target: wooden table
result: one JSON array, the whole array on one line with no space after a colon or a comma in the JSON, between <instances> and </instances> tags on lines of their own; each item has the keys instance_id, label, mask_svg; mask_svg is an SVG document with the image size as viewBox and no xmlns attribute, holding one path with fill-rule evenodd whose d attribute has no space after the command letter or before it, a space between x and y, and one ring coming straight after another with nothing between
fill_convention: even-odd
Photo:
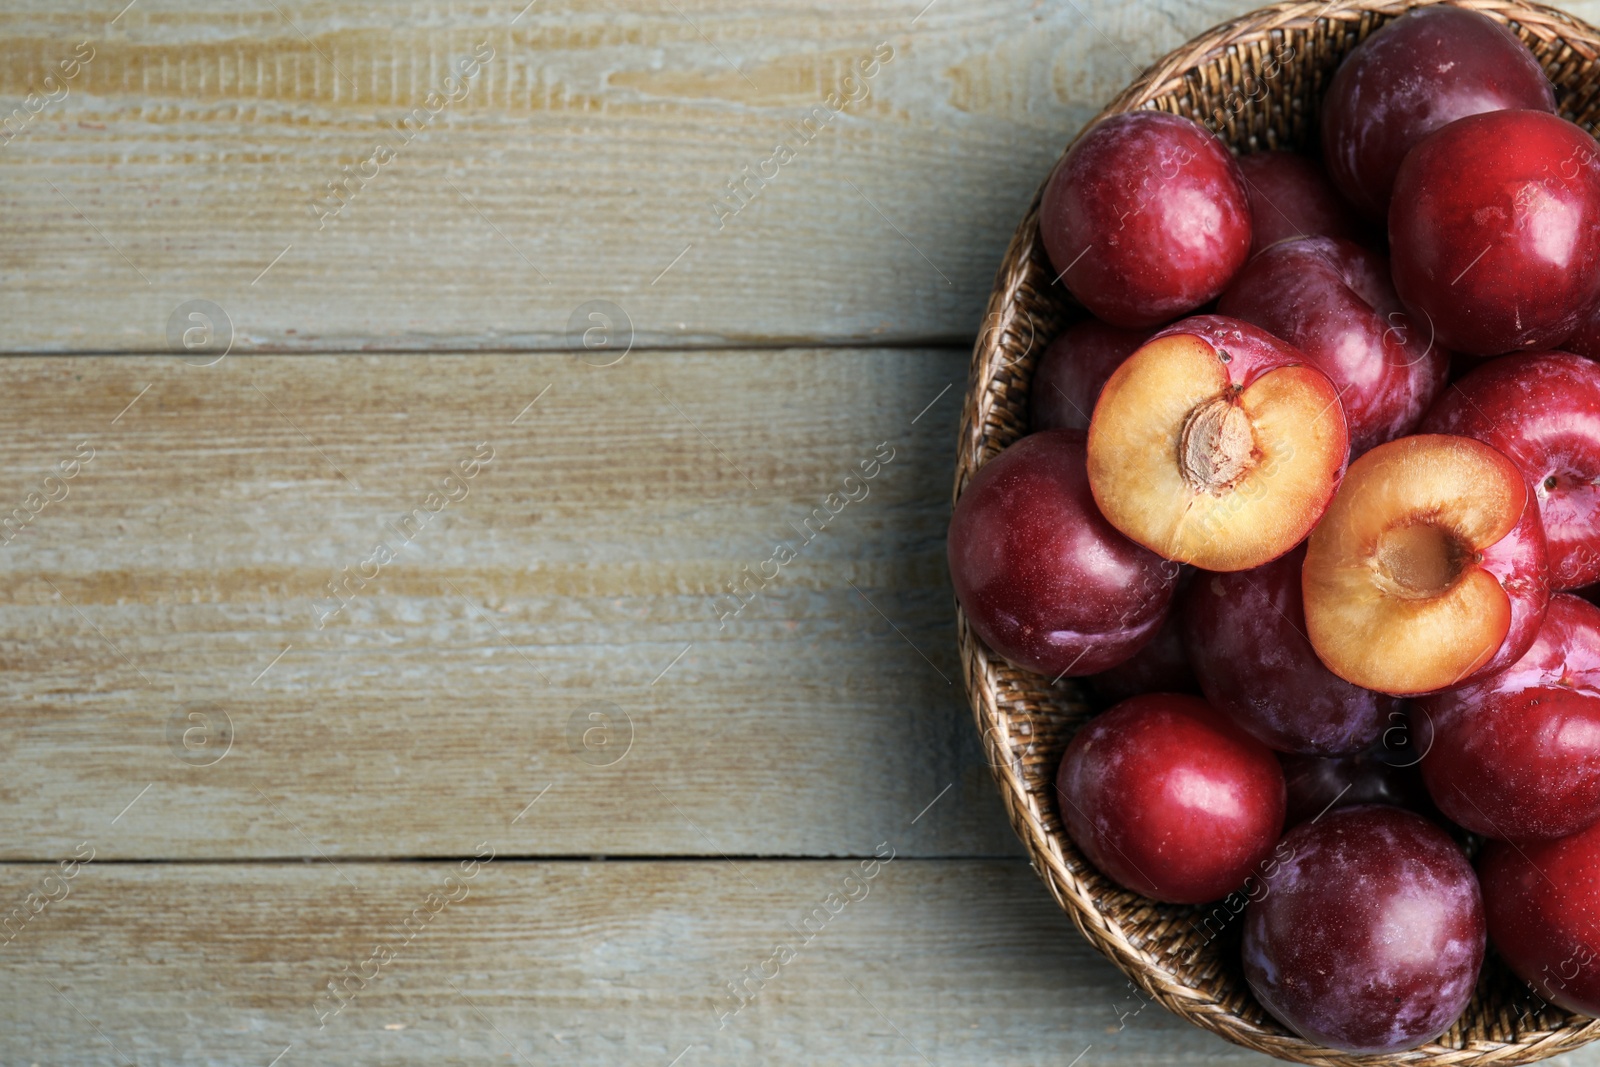
<instances>
[{"instance_id":1,"label":"wooden table","mask_svg":"<svg viewBox=\"0 0 1600 1067\"><path fill-rule=\"evenodd\" d=\"M943 544L954 433L968 352L1005 239L1060 145L1141 65L1247 3L769 1L507 0L11 0L0 14L0 206L0 319L6 331L0 446L3 913L0 1064L343 1064L1156 1063L1260 1061L1142 1003L1056 911L1005 825L959 693Z\"/></svg>"}]
</instances>

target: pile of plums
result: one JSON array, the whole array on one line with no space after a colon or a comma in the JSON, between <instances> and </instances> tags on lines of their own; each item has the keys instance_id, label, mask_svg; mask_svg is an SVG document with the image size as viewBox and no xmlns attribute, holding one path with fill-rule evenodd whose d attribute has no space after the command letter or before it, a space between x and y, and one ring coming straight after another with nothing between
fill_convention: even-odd
<instances>
[{"instance_id":1,"label":"pile of plums","mask_svg":"<svg viewBox=\"0 0 1600 1067\"><path fill-rule=\"evenodd\" d=\"M976 473L955 508L947 544L954 586L971 628L1001 657L1048 678L1083 677L1103 708L1072 739L1056 777L1061 821L1085 858L1119 886L1162 902L1205 905L1188 920L1200 936L1237 938L1248 985L1265 1008L1303 1038L1346 1051L1411 1049L1446 1032L1469 1002L1489 945L1529 987L1529 1003L1600 1015L1600 611L1587 600L1600 573L1600 144L1557 112L1551 84L1527 47L1499 22L1460 7L1415 9L1372 34L1341 64L1322 102L1320 159L1275 151L1235 157L1208 129L1177 115L1148 110L1106 118L1080 136L1051 177L1040 204L1040 235L1061 283L1089 314L1050 343L1031 379L1031 431Z\"/></svg>"}]
</instances>

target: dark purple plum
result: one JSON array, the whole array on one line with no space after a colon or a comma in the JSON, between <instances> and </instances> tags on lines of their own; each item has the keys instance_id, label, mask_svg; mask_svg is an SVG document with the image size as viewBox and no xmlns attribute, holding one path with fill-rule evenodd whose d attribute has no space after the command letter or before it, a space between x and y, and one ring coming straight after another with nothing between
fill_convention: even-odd
<instances>
[{"instance_id":1,"label":"dark purple plum","mask_svg":"<svg viewBox=\"0 0 1600 1067\"><path fill-rule=\"evenodd\" d=\"M1301 581L1304 545L1278 559L1250 570L1227 573L1198 572L1182 596L1179 610L1189 659L1204 695L1216 708L1276 751L1323 756L1355 754L1372 746L1392 723L1400 701L1344 681L1323 665L1306 636Z\"/></svg>"},{"instance_id":2,"label":"dark purple plum","mask_svg":"<svg viewBox=\"0 0 1600 1067\"><path fill-rule=\"evenodd\" d=\"M1153 639L1129 659L1108 670L1089 676L1086 681L1091 691L1102 706L1108 707L1134 696L1157 692L1199 694L1199 686L1188 661L1176 612L1170 613Z\"/></svg>"},{"instance_id":3,"label":"dark purple plum","mask_svg":"<svg viewBox=\"0 0 1600 1067\"><path fill-rule=\"evenodd\" d=\"M1098 512L1087 481L1084 433L1072 430L1052 430L1026 436L978 470L955 507L948 536L948 559L956 595L973 629L994 650L1019 667L1054 677L1094 674L1126 661L1154 636L1167 614L1179 569L1116 531Z\"/></svg>"},{"instance_id":4,"label":"dark purple plum","mask_svg":"<svg viewBox=\"0 0 1600 1067\"><path fill-rule=\"evenodd\" d=\"M1149 331L1124 330L1090 318L1069 326L1048 346L1037 364L1029 391L1030 409L1030 428L1034 431L1061 428L1087 430L1093 409L1102 388L1112 372L1148 338Z\"/></svg>"},{"instance_id":5,"label":"dark purple plum","mask_svg":"<svg viewBox=\"0 0 1600 1067\"><path fill-rule=\"evenodd\" d=\"M1435 342L1428 329L1407 316L1391 284L1388 261L1383 255L1344 239L1312 237L1281 242L1254 258L1235 279L1218 303L1218 312L1250 322L1295 346L1336 384L1347 422L1352 456L1414 430L1447 382L1451 353Z\"/></svg>"},{"instance_id":6,"label":"dark purple plum","mask_svg":"<svg viewBox=\"0 0 1600 1067\"><path fill-rule=\"evenodd\" d=\"M1350 756L1330 757L1285 754L1280 756L1286 779L1288 802L1286 825L1291 827L1317 817L1330 810L1363 804L1385 804L1420 812L1432 811L1432 804L1417 767L1418 757L1408 748L1389 748L1381 741L1371 749ZM1385 736L1403 734L1406 727L1398 723L1385 730Z\"/></svg>"},{"instance_id":7,"label":"dark purple plum","mask_svg":"<svg viewBox=\"0 0 1600 1067\"><path fill-rule=\"evenodd\" d=\"M1396 177L1394 203L1388 218L1392 277L1396 292L1416 322L1428 324L1440 345L1478 357L1555 347L1577 330L1585 314L1600 300L1600 145L1581 127L1542 110L1493 111L1460 119L1430 134L1406 156Z\"/></svg>"},{"instance_id":8,"label":"dark purple plum","mask_svg":"<svg viewBox=\"0 0 1600 1067\"><path fill-rule=\"evenodd\" d=\"M1340 197L1316 162L1295 152L1269 151L1242 156L1237 160L1246 185L1252 216L1252 257L1278 241L1307 236L1323 236L1354 240L1362 236L1362 228L1348 204Z\"/></svg>"},{"instance_id":9,"label":"dark purple plum","mask_svg":"<svg viewBox=\"0 0 1600 1067\"><path fill-rule=\"evenodd\" d=\"M1377 30L1340 63L1324 99L1321 130L1324 157L1331 182L1359 209L1378 222L1385 218L1398 172L1406 153L1428 134L1456 120L1481 113L1509 109L1556 110L1552 87L1531 51L1505 27L1480 13L1441 4L1415 9Z\"/></svg>"},{"instance_id":10,"label":"dark purple plum","mask_svg":"<svg viewBox=\"0 0 1600 1067\"><path fill-rule=\"evenodd\" d=\"M1469 435L1498 449L1522 470L1537 496L1547 543L1552 583L1560 591L1600 582L1600 364L1566 351L1510 355L1485 362L1447 388L1424 420L1419 432Z\"/></svg>"},{"instance_id":11,"label":"dark purple plum","mask_svg":"<svg viewBox=\"0 0 1600 1067\"><path fill-rule=\"evenodd\" d=\"M1485 917L1477 879L1463 852L1443 831L1420 815L1379 804L1337 809L1288 831L1276 852L1289 856L1263 877L1265 889L1246 909L1242 948L1245 977L1260 1003L1294 1032L1318 1044L1349 1052L1393 1052L1413 1048L1445 1032L1470 1001L1485 953Z\"/></svg>"}]
</instances>

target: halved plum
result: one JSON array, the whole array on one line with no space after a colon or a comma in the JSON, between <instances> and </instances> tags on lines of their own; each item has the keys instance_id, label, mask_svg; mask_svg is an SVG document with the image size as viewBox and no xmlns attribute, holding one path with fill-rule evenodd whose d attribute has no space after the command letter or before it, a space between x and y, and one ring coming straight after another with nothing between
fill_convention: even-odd
<instances>
[{"instance_id":1,"label":"halved plum","mask_svg":"<svg viewBox=\"0 0 1600 1067\"><path fill-rule=\"evenodd\" d=\"M1303 540L1325 511L1343 475L1348 454L1348 433L1336 386L1296 349L1255 326L1219 315L1190 317L1159 332L1121 364L1106 383L1091 418L1088 439L1088 479L1100 512L1123 534L1164 558L1222 572L1250 569L1277 558Z\"/></svg>"},{"instance_id":2,"label":"halved plum","mask_svg":"<svg viewBox=\"0 0 1600 1067\"><path fill-rule=\"evenodd\" d=\"M1445 435L1415 435L1377 446L1352 464L1327 514L1310 537L1302 576L1308 637L1319 656L1332 672L1361 687L1395 695L1419 695L1466 684L1512 664L1531 646L1550 598L1546 548L1536 500L1517 466L1496 449L1470 438Z\"/></svg>"}]
</instances>

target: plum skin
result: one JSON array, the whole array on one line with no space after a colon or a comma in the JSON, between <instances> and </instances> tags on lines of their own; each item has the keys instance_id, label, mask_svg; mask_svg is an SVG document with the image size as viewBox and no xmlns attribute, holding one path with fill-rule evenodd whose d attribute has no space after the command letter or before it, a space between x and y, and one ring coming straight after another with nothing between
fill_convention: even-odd
<instances>
[{"instance_id":1,"label":"plum skin","mask_svg":"<svg viewBox=\"0 0 1600 1067\"><path fill-rule=\"evenodd\" d=\"M1482 704L1451 702L1455 714L1418 719L1418 743L1429 752L1422 762L1422 773L1437 806L1456 823L1483 836L1518 841L1559 837L1580 830L1600 819L1600 694L1556 686L1523 689L1501 694Z\"/></svg>"},{"instance_id":2,"label":"plum skin","mask_svg":"<svg viewBox=\"0 0 1600 1067\"><path fill-rule=\"evenodd\" d=\"M1307 157L1287 151L1267 151L1242 156L1237 160L1246 186L1252 214L1252 258L1279 241L1308 236L1324 236L1355 240L1362 231L1348 205L1341 199L1317 164Z\"/></svg>"},{"instance_id":3,"label":"plum skin","mask_svg":"<svg viewBox=\"0 0 1600 1067\"><path fill-rule=\"evenodd\" d=\"M1472 867L1453 840L1422 816L1383 805L1363 805L1337 809L1291 830L1282 840L1291 855L1264 877L1266 890L1246 911L1243 940L1244 975L1257 998L1267 1010L1302 1038L1349 1052L1393 1052L1416 1047L1449 1029L1470 1001L1484 956L1486 931L1483 902Z\"/></svg>"},{"instance_id":4,"label":"plum skin","mask_svg":"<svg viewBox=\"0 0 1600 1067\"><path fill-rule=\"evenodd\" d=\"M1120 363L1141 346L1150 332L1124 330L1090 318L1071 325L1055 338L1040 357L1029 387L1030 429L1034 431L1063 428L1087 430L1094 405L1103 386Z\"/></svg>"},{"instance_id":5,"label":"plum skin","mask_svg":"<svg viewBox=\"0 0 1600 1067\"><path fill-rule=\"evenodd\" d=\"M1129 659L1107 670L1089 676L1084 680L1100 706L1107 708L1131 697L1154 692L1171 692L1198 695L1200 690L1189 661L1182 637L1177 610L1172 610L1151 641Z\"/></svg>"},{"instance_id":6,"label":"plum skin","mask_svg":"<svg viewBox=\"0 0 1600 1067\"><path fill-rule=\"evenodd\" d=\"M1513 664L1525 654L1535 641L1546 612L1550 595L1547 546L1536 495L1529 491L1522 515L1511 531L1499 541L1480 550L1480 565L1499 581L1511 604L1510 625L1499 649L1479 668L1457 682L1457 686L1476 682Z\"/></svg>"},{"instance_id":7,"label":"plum skin","mask_svg":"<svg viewBox=\"0 0 1600 1067\"><path fill-rule=\"evenodd\" d=\"M1380 744L1370 749L1350 756L1330 757L1284 754L1279 757L1285 773L1288 801L1285 826L1293 827L1337 808L1362 804L1383 804L1423 813L1433 811L1431 801L1416 766L1417 756L1405 748L1394 748ZM1385 731L1385 737L1404 733L1404 726L1392 726Z\"/></svg>"},{"instance_id":8,"label":"plum skin","mask_svg":"<svg viewBox=\"0 0 1600 1067\"><path fill-rule=\"evenodd\" d=\"M1281 834L1285 805L1284 774L1272 753L1197 697L1161 692L1133 697L1089 721L1073 735L1055 779L1061 817L1071 839L1095 866L1117 884L1157 900L1173 903L1200 903L1225 897L1260 867Z\"/></svg>"},{"instance_id":9,"label":"plum skin","mask_svg":"<svg viewBox=\"0 0 1600 1067\"><path fill-rule=\"evenodd\" d=\"M1324 98L1321 131L1323 155L1331 181L1358 210L1380 222L1389 209L1397 173L1406 154L1428 134L1456 120L1484 112L1515 108L1555 112L1553 89L1530 49L1505 27L1481 14L1443 5L1415 9L1377 30L1340 64Z\"/></svg>"},{"instance_id":10,"label":"plum skin","mask_svg":"<svg viewBox=\"0 0 1600 1067\"><path fill-rule=\"evenodd\" d=\"M1600 824L1564 838L1515 845L1491 840L1478 860L1490 939L1506 965L1538 995L1561 1008L1591 1016L1600 1015L1600 905Z\"/></svg>"},{"instance_id":11,"label":"plum skin","mask_svg":"<svg viewBox=\"0 0 1600 1067\"><path fill-rule=\"evenodd\" d=\"M1439 810L1464 828L1489 837L1519 841L1565 836L1600 820L1600 609L1568 593L1552 597L1532 646L1514 665L1471 686L1420 699L1412 716L1423 778Z\"/></svg>"},{"instance_id":12,"label":"plum skin","mask_svg":"<svg viewBox=\"0 0 1600 1067\"><path fill-rule=\"evenodd\" d=\"M979 469L954 507L946 550L955 592L973 630L989 647L1019 667L1053 677L1094 674L1129 659L1154 636L1168 611L1179 568L1122 536L1098 513L1090 493L1085 462L1085 434L1072 430L1052 430L1026 436Z\"/></svg>"},{"instance_id":13,"label":"plum skin","mask_svg":"<svg viewBox=\"0 0 1600 1067\"><path fill-rule=\"evenodd\" d=\"M1522 470L1538 499L1547 544L1552 585L1555 590L1573 589L1600 581L1600 457L1600 364L1565 351L1510 355L1485 362L1451 385L1428 413L1419 431L1470 436L1498 449Z\"/></svg>"},{"instance_id":14,"label":"plum skin","mask_svg":"<svg viewBox=\"0 0 1600 1067\"><path fill-rule=\"evenodd\" d=\"M1143 110L1107 117L1083 134L1067 153L1048 181L1039 209L1040 236L1051 261L1074 298L1099 319L1127 330L1154 327L1191 311L1217 297L1250 254L1251 222L1248 198L1237 162L1217 138L1193 120L1157 111Z\"/></svg>"},{"instance_id":15,"label":"plum skin","mask_svg":"<svg viewBox=\"0 0 1600 1067\"><path fill-rule=\"evenodd\" d=\"M1441 344L1478 357L1553 347L1572 334L1600 296L1600 146L1583 129L1545 111L1493 111L1457 120L1429 135L1405 157L1396 179L1394 201L1388 218L1394 287L1413 317L1429 323Z\"/></svg>"},{"instance_id":16,"label":"plum skin","mask_svg":"<svg viewBox=\"0 0 1600 1067\"><path fill-rule=\"evenodd\" d=\"M1393 722L1391 715L1401 707L1397 699L1356 686L1332 673L1320 660L1305 635L1301 575L1305 551L1303 544L1276 560L1251 570L1222 574L1199 571L1177 607L1192 668L1208 701L1242 728L1276 751L1324 756L1350 755L1370 747Z\"/></svg>"},{"instance_id":17,"label":"plum skin","mask_svg":"<svg viewBox=\"0 0 1600 1067\"><path fill-rule=\"evenodd\" d=\"M1340 399L1347 421L1352 458L1383 442L1413 431L1444 388L1449 373L1450 353L1407 316L1392 286L1387 258L1350 241L1325 236L1282 241L1255 257L1236 277L1217 305L1219 313L1247 321L1295 346L1340 389Z\"/></svg>"},{"instance_id":18,"label":"plum skin","mask_svg":"<svg viewBox=\"0 0 1600 1067\"><path fill-rule=\"evenodd\" d=\"M1567 337L1560 345L1563 350L1580 355L1593 360L1600 360L1600 303L1586 313L1575 332Z\"/></svg>"}]
</instances>

